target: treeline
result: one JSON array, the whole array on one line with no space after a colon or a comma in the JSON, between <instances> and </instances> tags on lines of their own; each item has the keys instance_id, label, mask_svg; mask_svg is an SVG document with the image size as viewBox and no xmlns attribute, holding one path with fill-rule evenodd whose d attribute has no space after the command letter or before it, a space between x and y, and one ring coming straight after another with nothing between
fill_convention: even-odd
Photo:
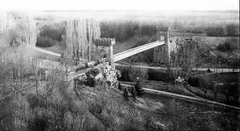
<instances>
[{"instance_id":1,"label":"treeline","mask_svg":"<svg viewBox=\"0 0 240 131\"><path fill-rule=\"evenodd\" d=\"M117 42L118 41L122 42L127 40L133 37L134 36L152 36L156 34L157 32L157 26L153 24L148 23L144 23L129 21L115 22L117 21L104 21L100 23L101 35L101 37L111 38L115 38ZM42 47L49 47L53 46L56 42L58 42L62 41L62 38L65 32L64 23L59 23L52 25L44 26L41 30L37 40L37 44L35 45Z\"/></svg>"},{"instance_id":2,"label":"treeline","mask_svg":"<svg viewBox=\"0 0 240 131\"><path fill-rule=\"evenodd\" d=\"M155 35L157 33L157 29L156 25L152 24L145 23L145 24L138 22L134 22L130 21L124 22L106 21L100 23L101 33L101 37L115 38L117 41L121 41L121 42L126 40L136 35L140 36L144 35L151 36Z\"/></svg>"},{"instance_id":3,"label":"treeline","mask_svg":"<svg viewBox=\"0 0 240 131\"><path fill-rule=\"evenodd\" d=\"M237 24L224 24L216 26L214 25L207 26L203 24L202 25L195 23L185 23L180 21L176 21L171 24L171 23L146 23L135 21L102 21L100 23L101 37L111 38L115 38L118 41L122 42L127 40L135 36L152 36L156 34L157 32L157 27L161 25L168 26L172 29L183 33L190 33L201 34L206 33L207 36L224 37L226 36L233 37L239 36L239 25ZM63 22L61 23L60 23L48 26L44 26L41 30L41 31L37 39L37 46L45 47L49 47L53 45L57 42L63 41L62 40L62 38L65 32L64 22Z\"/></svg>"},{"instance_id":4,"label":"treeline","mask_svg":"<svg viewBox=\"0 0 240 131\"><path fill-rule=\"evenodd\" d=\"M136 35L140 36L143 35L152 36L156 34L158 25L161 25L161 23L156 24L150 23L144 23L129 21L115 22L117 21L110 21L106 22L106 21L100 23L101 31L101 37L107 37L116 38L117 41L124 41ZM175 22L172 24L166 25L178 31L178 32L189 33L195 33L197 34L206 33L207 36L213 36L222 37L226 36L233 37L239 36L239 25L237 24L224 24L217 26L212 25L207 27L203 25L195 26L195 24L188 23L184 24L184 23Z\"/></svg>"},{"instance_id":5,"label":"treeline","mask_svg":"<svg viewBox=\"0 0 240 131\"><path fill-rule=\"evenodd\" d=\"M220 37L227 36L234 37L239 36L239 25L235 24L229 24L225 26L224 26L208 27L206 31L207 32L207 36L215 36Z\"/></svg>"},{"instance_id":6,"label":"treeline","mask_svg":"<svg viewBox=\"0 0 240 131\"><path fill-rule=\"evenodd\" d=\"M171 27L179 32L184 33L192 33L199 34L206 33L207 36L215 36L220 37L227 36L234 37L239 36L239 24L229 23L222 23L220 24L210 23L210 25L206 23L198 21L185 21L177 20L177 19L172 23L172 27L170 24Z\"/></svg>"}]
</instances>

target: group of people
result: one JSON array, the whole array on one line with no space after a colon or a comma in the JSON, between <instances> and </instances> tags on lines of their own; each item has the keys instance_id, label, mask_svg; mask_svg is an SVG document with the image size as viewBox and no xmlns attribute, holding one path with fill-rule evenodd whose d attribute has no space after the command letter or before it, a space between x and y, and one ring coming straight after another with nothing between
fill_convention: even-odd
<instances>
[{"instance_id":1,"label":"group of people","mask_svg":"<svg viewBox=\"0 0 240 131\"><path fill-rule=\"evenodd\" d=\"M135 85L131 88L130 87L130 92L129 92L128 88L124 88L124 92L123 90L124 94L122 95L124 96L127 101L129 96L129 93L133 94L132 95L132 97L135 102L137 96L139 96L143 95L143 91L144 91L142 87L140 78L138 77L137 76Z\"/></svg>"}]
</instances>

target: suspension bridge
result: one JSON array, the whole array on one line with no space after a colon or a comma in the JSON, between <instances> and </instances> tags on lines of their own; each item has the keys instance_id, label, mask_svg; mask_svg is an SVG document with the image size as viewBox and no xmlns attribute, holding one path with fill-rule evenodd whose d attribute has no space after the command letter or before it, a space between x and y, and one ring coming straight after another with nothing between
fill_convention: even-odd
<instances>
[{"instance_id":1,"label":"suspension bridge","mask_svg":"<svg viewBox=\"0 0 240 131\"><path fill-rule=\"evenodd\" d=\"M163 28L159 28L159 29L156 35L153 36L149 41L156 39L156 41L150 42L140 46L115 54L113 54L113 47L116 41L114 40L116 39L106 38L102 38L94 39L93 42L96 46L98 48L102 48L102 47L106 48L107 56L108 61L110 61L110 65L114 68L115 68L115 62L117 62L121 60L134 55L153 48L164 45L167 51L168 49L170 29L169 27L165 27ZM64 70L64 66L61 66L60 62L53 61L44 59L38 59L38 64L36 65L40 68L60 69ZM60 60L61 54L56 53L49 51L36 47L35 48L36 50L43 53L50 55L57 56ZM76 72L70 75L68 80L71 80L79 76L79 74L84 73L81 71L77 72ZM166 56L170 61L170 55L168 50L167 52ZM88 69L84 69L85 71L91 68L86 68Z\"/></svg>"},{"instance_id":2,"label":"suspension bridge","mask_svg":"<svg viewBox=\"0 0 240 131\"><path fill-rule=\"evenodd\" d=\"M146 44L133 48L124 51L116 54L113 54L113 47L116 42L115 39L109 38L98 38L93 40L93 42L96 46L98 48L105 48L107 53L107 59L112 67L115 68L115 65L120 66L127 66L125 65L120 65L115 63L119 61L145 51L151 49L161 46L165 49L164 53L166 53L162 57L166 60L165 63L169 64L170 60L170 51L169 47L170 39L170 28L168 27L162 27L164 28L159 28L157 32ZM59 69L66 70L64 66L60 64L60 62L53 61L44 59L38 59L38 67L41 68ZM61 54L60 54L46 50L36 47L35 48L36 50L45 54L61 58ZM77 77L85 71L86 71L92 68L89 68L85 67L87 68L82 71L75 72L69 75L69 79L67 80L72 80ZM159 67L141 66L135 65L136 67L143 68L150 68L167 70L169 68L165 67ZM218 70L224 72L232 72L232 71L236 72L240 72L240 70L238 69L233 70L225 68L222 68ZM208 69L206 68L200 68L196 69L192 69L194 70L205 71ZM174 68L174 67L171 69L176 70L180 70L180 68ZM210 69L213 70L215 69Z\"/></svg>"}]
</instances>

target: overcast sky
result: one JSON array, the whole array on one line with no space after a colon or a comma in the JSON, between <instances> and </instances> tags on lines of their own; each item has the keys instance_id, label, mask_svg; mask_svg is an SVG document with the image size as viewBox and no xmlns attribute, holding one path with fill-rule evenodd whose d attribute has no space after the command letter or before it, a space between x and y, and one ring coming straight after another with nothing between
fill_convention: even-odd
<instances>
[{"instance_id":1,"label":"overcast sky","mask_svg":"<svg viewBox=\"0 0 240 131\"><path fill-rule=\"evenodd\" d=\"M239 10L239 0L0 0L0 10L54 10Z\"/></svg>"}]
</instances>

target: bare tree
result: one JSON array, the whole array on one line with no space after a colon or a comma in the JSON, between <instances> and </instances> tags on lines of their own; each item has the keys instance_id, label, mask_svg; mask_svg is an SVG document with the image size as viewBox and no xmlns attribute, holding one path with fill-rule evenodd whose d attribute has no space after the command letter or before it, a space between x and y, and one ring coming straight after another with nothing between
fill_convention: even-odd
<instances>
[{"instance_id":1,"label":"bare tree","mask_svg":"<svg viewBox=\"0 0 240 131\"><path fill-rule=\"evenodd\" d=\"M202 90L204 93L205 97L207 97L207 93L209 89L209 85L207 81L203 78L199 78L199 86Z\"/></svg>"},{"instance_id":2,"label":"bare tree","mask_svg":"<svg viewBox=\"0 0 240 131\"><path fill-rule=\"evenodd\" d=\"M100 29L99 22L95 21L92 19L80 19L76 20L68 20L66 24L66 38L65 38L67 45L67 49L65 52L65 56L68 58L70 58L78 60L82 59L82 60L86 59L91 60L91 54L93 54L95 48L92 42L92 39L100 37Z\"/></svg>"},{"instance_id":3,"label":"bare tree","mask_svg":"<svg viewBox=\"0 0 240 131\"><path fill-rule=\"evenodd\" d=\"M197 47L199 43L199 39L197 38L189 38L191 39L186 39L178 40L177 43L178 49L177 47L177 52L171 55L175 55L172 60L173 64L171 64L175 67L180 67L181 69L181 71L179 75L181 75L187 79L191 74L192 68L196 66ZM175 73L177 74L177 72Z\"/></svg>"}]
</instances>

